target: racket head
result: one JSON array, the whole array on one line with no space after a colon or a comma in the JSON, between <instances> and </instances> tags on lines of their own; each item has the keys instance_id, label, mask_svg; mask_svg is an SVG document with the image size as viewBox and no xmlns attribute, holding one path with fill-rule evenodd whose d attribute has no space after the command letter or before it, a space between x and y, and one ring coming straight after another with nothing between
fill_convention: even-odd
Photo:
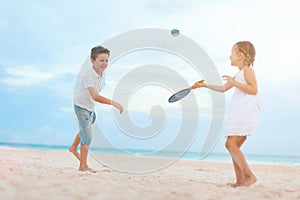
<instances>
[{"instance_id":1,"label":"racket head","mask_svg":"<svg viewBox=\"0 0 300 200\"><path fill-rule=\"evenodd\" d=\"M191 89L189 88L185 88L187 89L184 89L172 95L168 100L169 103L172 103L177 101L183 98L187 95L188 95Z\"/></svg>"}]
</instances>

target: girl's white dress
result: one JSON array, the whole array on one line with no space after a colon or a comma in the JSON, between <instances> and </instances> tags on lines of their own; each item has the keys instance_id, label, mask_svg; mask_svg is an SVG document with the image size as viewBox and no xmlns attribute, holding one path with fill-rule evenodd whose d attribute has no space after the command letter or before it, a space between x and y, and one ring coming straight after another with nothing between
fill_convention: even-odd
<instances>
[{"instance_id":1,"label":"girl's white dress","mask_svg":"<svg viewBox=\"0 0 300 200\"><path fill-rule=\"evenodd\" d=\"M259 96L257 95L252 95L245 93L237 88L236 87L230 103L229 110L224 132L225 137L230 136L247 136L251 135L255 132L260 116L260 110L261 112ZM244 77L244 70L240 70L235 77L235 80L243 84L246 84L246 81Z\"/></svg>"}]
</instances>

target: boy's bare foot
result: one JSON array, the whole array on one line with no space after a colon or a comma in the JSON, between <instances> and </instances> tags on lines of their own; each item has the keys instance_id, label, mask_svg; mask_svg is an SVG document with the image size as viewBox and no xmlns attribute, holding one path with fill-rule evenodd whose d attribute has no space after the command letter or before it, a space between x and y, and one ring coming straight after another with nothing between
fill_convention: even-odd
<instances>
[{"instance_id":1,"label":"boy's bare foot","mask_svg":"<svg viewBox=\"0 0 300 200\"><path fill-rule=\"evenodd\" d=\"M89 172L96 173L96 170L94 170L88 167L83 167L85 168L81 167L80 166L79 171L85 172L88 171Z\"/></svg>"},{"instance_id":2,"label":"boy's bare foot","mask_svg":"<svg viewBox=\"0 0 300 200\"><path fill-rule=\"evenodd\" d=\"M77 150L77 149L71 146L70 148L69 146L69 152L71 152L80 162L80 155Z\"/></svg>"},{"instance_id":3,"label":"boy's bare foot","mask_svg":"<svg viewBox=\"0 0 300 200\"><path fill-rule=\"evenodd\" d=\"M255 182L256 184L257 178L253 175L249 177L247 177L249 178L245 177L245 181L243 185L243 186L248 187L254 184Z\"/></svg>"}]
</instances>

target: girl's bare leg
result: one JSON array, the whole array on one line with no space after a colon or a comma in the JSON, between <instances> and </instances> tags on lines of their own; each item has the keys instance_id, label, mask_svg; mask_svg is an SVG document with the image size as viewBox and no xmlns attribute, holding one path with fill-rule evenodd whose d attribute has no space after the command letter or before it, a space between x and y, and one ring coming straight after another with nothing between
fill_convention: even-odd
<instances>
[{"instance_id":1,"label":"girl's bare leg","mask_svg":"<svg viewBox=\"0 0 300 200\"><path fill-rule=\"evenodd\" d=\"M244 179L243 174L241 170L238 166L234 160L235 159L232 159L235 172L236 178L236 183L230 184L232 187L236 187L241 186L244 184ZM242 137L241 137L238 143L238 147L240 148L245 141L246 140L246 136Z\"/></svg>"},{"instance_id":2,"label":"girl's bare leg","mask_svg":"<svg viewBox=\"0 0 300 200\"><path fill-rule=\"evenodd\" d=\"M240 168L241 176L245 177L244 178L244 181L243 186L247 186L247 187L255 183L257 180L256 178L250 169L245 158L245 157L241 151L239 146L238 145L240 141L241 137L242 136L229 136L227 139L226 143L226 147L230 153L238 168Z\"/></svg>"}]
</instances>

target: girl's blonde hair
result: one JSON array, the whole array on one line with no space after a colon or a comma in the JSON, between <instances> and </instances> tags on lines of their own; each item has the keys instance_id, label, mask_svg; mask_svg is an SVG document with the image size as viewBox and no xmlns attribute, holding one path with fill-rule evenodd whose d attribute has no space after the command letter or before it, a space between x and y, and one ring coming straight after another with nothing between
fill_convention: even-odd
<instances>
[{"instance_id":1,"label":"girl's blonde hair","mask_svg":"<svg viewBox=\"0 0 300 200\"><path fill-rule=\"evenodd\" d=\"M235 44L238 48L238 50L244 54L245 54L246 58L244 61L244 64L248 66L252 65L253 66L255 58L255 56L256 52L254 47L252 43L248 41L240 41Z\"/></svg>"}]
</instances>

